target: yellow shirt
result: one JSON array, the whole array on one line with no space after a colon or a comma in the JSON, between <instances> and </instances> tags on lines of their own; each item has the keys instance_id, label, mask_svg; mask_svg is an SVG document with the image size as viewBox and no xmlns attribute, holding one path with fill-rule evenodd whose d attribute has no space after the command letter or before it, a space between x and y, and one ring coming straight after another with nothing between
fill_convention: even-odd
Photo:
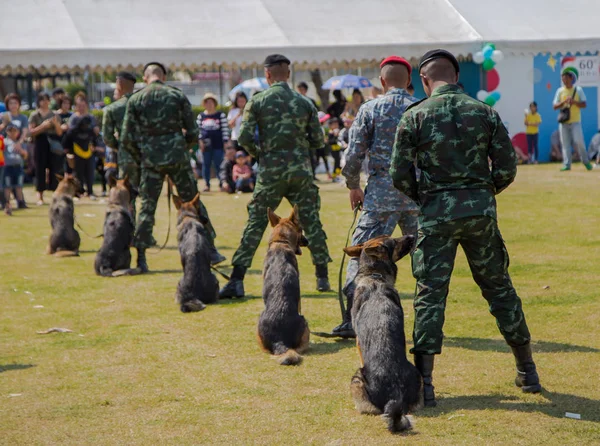
<instances>
[{"instance_id":1,"label":"yellow shirt","mask_svg":"<svg viewBox=\"0 0 600 446\"><path fill-rule=\"evenodd\" d=\"M539 125L542 121L541 116L539 113L532 114L530 111L526 116L525 120L526 124L526 134L530 135L539 134Z\"/></svg>"},{"instance_id":2,"label":"yellow shirt","mask_svg":"<svg viewBox=\"0 0 600 446\"><path fill-rule=\"evenodd\" d=\"M579 102L585 102L586 100L585 94L583 93L583 89L575 87L568 89L563 86L557 90L554 101L555 104L562 102L569 98L573 97L574 88L577 88L577 93L575 94L574 101ZM581 113L580 109L577 105L573 104L570 108L570 118L565 124L577 123L581 121Z\"/></svg>"}]
</instances>

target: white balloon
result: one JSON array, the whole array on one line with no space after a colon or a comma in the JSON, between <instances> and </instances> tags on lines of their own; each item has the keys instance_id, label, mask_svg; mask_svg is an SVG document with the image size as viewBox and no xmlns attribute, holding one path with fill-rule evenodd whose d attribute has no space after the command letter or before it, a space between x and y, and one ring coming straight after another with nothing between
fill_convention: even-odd
<instances>
[{"instance_id":1,"label":"white balloon","mask_svg":"<svg viewBox=\"0 0 600 446\"><path fill-rule=\"evenodd\" d=\"M504 58L504 54L499 50L494 50L491 57L493 61L497 63L502 61Z\"/></svg>"},{"instance_id":2,"label":"white balloon","mask_svg":"<svg viewBox=\"0 0 600 446\"><path fill-rule=\"evenodd\" d=\"M484 62L485 58L482 52L478 52L473 55L473 62L477 64L481 64Z\"/></svg>"},{"instance_id":3,"label":"white balloon","mask_svg":"<svg viewBox=\"0 0 600 446\"><path fill-rule=\"evenodd\" d=\"M478 91L476 96L479 101L483 102L488 96L488 92L484 90L479 90L481 91Z\"/></svg>"}]
</instances>

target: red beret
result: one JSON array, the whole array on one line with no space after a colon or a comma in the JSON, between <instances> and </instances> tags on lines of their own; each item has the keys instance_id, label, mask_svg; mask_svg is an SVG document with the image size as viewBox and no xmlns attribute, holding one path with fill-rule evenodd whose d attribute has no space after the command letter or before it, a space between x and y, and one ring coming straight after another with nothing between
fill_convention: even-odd
<instances>
[{"instance_id":1,"label":"red beret","mask_svg":"<svg viewBox=\"0 0 600 446\"><path fill-rule=\"evenodd\" d=\"M380 68L382 68L386 65L391 64L399 64L404 65L408 70L410 76L412 69L412 68L411 64L405 59L401 57L397 56L389 56L382 61L380 65Z\"/></svg>"}]
</instances>

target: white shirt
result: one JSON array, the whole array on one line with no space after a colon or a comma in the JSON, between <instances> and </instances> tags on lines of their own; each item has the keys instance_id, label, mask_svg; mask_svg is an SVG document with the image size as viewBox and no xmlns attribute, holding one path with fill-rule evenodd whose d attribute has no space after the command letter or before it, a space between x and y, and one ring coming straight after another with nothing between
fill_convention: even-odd
<instances>
[{"instance_id":1,"label":"white shirt","mask_svg":"<svg viewBox=\"0 0 600 446\"><path fill-rule=\"evenodd\" d=\"M239 134L241 126L242 120L243 110L238 108L233 108L228 112L227 120L230 121L235 118L235 124L231 131L231 140L237 141Z\"/></svg>"}]
</instances>

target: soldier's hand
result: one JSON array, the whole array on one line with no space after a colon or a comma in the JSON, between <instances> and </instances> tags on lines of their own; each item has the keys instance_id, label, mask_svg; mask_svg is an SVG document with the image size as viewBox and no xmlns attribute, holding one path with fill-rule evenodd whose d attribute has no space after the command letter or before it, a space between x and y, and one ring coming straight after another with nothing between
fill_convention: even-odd
<instances>
[{"instance_id":1,"label":"soldier's hand","mask_svg":"<svg viewBox=\"0 0 600 446\"><path fill-rule=\"evenodd\" d=\"M359 188L354 188L356 189L351 189L349 193L350 201L352 210L356 210L356 207L360 207L364 201L364 194L363 190Z\"/></svg>"}]
</instances>

